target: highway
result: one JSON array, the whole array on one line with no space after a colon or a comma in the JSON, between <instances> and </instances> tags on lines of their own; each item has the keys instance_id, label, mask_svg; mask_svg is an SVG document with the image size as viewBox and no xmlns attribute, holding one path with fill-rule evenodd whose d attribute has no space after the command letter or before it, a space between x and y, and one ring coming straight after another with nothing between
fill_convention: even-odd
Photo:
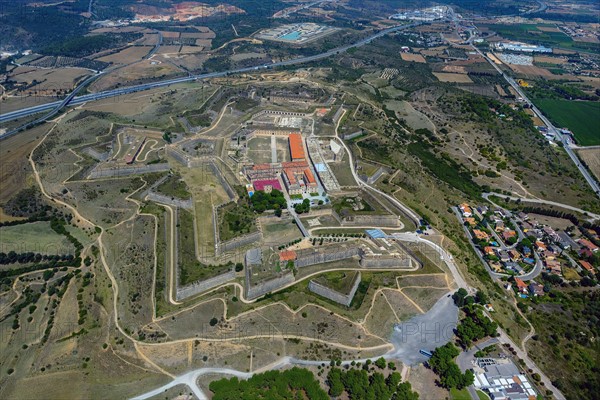
<instances>
[{"instance_id":1,"label":"highway","mask_svg":"<svg viewBox=\"0 0 600 400\"><path fill-rule=\"evenodd\" d=\"M528 98L521 88L513 78L509 76L475 46L471 44L471 47L480 55L486 59L511 86L526 103L530 105L531 109L544 123L548 127L548 132L556 137L562 144L564 149L576 166L596 195L600 198L600 186L592 176L588 170L584 167L571 147L572 143L569 137L566 135L561 134L560 130L553 125L546 117Z\"/></svg>"},{"instance_id":2,"label":"highway","mask_svg":"<svg viewBox=\"0 0 600 400\"><path fill-rule=\"evenodd\" d=\"M100 73L88 78L63 100L18 110L0 115L0 124L16 119L25 117L43 112L50 111L48 114L34 121L0 136L0 140L8 138L33 125L44 121L54 116L64 107L68 105L77 105L89 102L152 89L183 83L209 79L250 72L266 69L299 64L320 60L346 51L351 48L363 46L385 35L418 26L421 23L413 23L395 26L380 31L355 43L336 48L323 53L276 62L253 67L247 67L238 69L194 75L121 88L74 97L87 84L102 74Z\"/></svg>"}]
</instances>

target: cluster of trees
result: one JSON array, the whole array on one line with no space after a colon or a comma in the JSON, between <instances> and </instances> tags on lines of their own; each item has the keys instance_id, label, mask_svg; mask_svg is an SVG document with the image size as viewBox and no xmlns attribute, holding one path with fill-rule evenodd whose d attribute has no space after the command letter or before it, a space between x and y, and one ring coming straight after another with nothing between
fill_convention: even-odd
<instances>
[{"instance_id":1,"label":"cluster of trees","mask_svg":"<svg viewBox=\"0 0 600 400\"><path fill-rule=\"evenodd\" d=\"M30 219L26 221L12 221L3 223L2 226L8 226L23 223L50 219L53 211L52 207L43 201L39 192L35 187L30 187L32 188L23 189L10 199L3 207L4 211L9 215L17 217L26 217Z\"/></svg>"},{"instance_id":2,"label":"cluster of trees","mask_svg":"<svg viewBox=\"0 0 600 400\"><path fill-rule=\"evenodd\" d=\"M64 255L44 255L37 253L30 252L22 253L17 253L13 251L7 252L9 253L0 252L0 265L4 265L8 264L19 263L23 264L28 263L38 263L43 261L48 262L70 261L75 258L72 254Z\"/></svg>"},{"instance_id":3,"label":"cluster of trees","mask_svg":"<svg viewBox=\"0 0 600 400\"><path fill-rule=\"evenodd\" d=\"M308 199L304 199L302 203L299 203L294 205L294 209L298 214L307 213L310 211L310 200Z\"/></svg>"},{"instance_id":4,"label":"cluster of trees","mask_svg":"<svg viewBox=\"0 0 600 400\"><path fill-rule=\"evenodd\" d=\"M535 85L528 88L527 91L531 94L533 98L548 98L572 100L581 100L596 101L599 99L598 95L587 93L575 86L566 84L560 81L550 81L538 80Z\"/></svg>"},{"instance_id":5,"label":"cluster of trees","mask_svg":"<svg viewBox=\"0 0 600 400\"><path fill-rule=\"evenodd\" d=\"M103 34L88 36L80 36L65 40L53 42L40 50L44 54L60 56L79 57L84 57L106 49L117 47L136 40L142 37L142 33L130 32L131 33L111 34Z\"/></svg>"},{"instance_id":6,"label":"cluster of trees","mask_svg":"<svg viewBox=\"0 0 600 400\"><path fill-rule=\"evenodd\" d=\"M327 393L322 389L312 373L305 369L295 367L285 371L278 371L276 370L254 375L249 380L241 380L236 377L228 379L224 378L210 383L209 388L213 393L213 400L267 399L302 399L307 398L313 400L329 400Z\"/></svg>"},{"instance_id":7,"label":"cluster of trees","mask_svg":"<svg viewBox=\"0 0 600 400\"><path fill-rule=\"evenodd\" d=\"M487 303L488 299L487 295L482 291L478 290L474 296L469 296L467 291L463 288L459 288L452 296L453 299L456 306L460 307L477 303L479 304L483 304Z\"/></svg>"},{"instance_id":8,"label":"cluster of trees","mask_svg":"<svg viewBox=\"0 0 600 400\"><path fill-rule=\"evenodd\" d=\"M51 221L51 227L57 234L64 235L72 244L75 248L77 258L79 258L80 253L83 248L83 246L78 239L73 236L65 227L67 221L57 218L53 218Z\"/></svg>"},{"instance_id":9,"label":"cluster of trees","mask_svg":"<svg viewBox=\"0 0 600 400\"><path fill-rule=\"evenodd\" d=\"M435 349L431 358L429 359L428 364L433 371L439 376L439 382L441 386L448 389L453 388L461 389L470 386L474 381L474 376L472 371L468 370L463 374L454 360L460 353L459 349L451 342Z\"/></svg>"},{"instance_id":10,"label":"cluster of trees","mask_svg":"<svg viewBox=\"0 0 600 400\"><path fill-rule=\"evenodd\" d=\"M462 346L468 348L473 342L488 336L495 336L497 332L498 324L484 315L480 307L476 305L467 305L462 308L466 315L464 319L461 320L456 330L456 334Z\"/></svg>"},{"instance_id":11,"label":"cluster of trees","mask_svg":"<svg viewBox=\"0 0 600 400\"><path fill-rule=\"evenodd\" d=\"M465 315L458 326L455 333L458 338L460 343L464 348L468 348L473 342L488 336L495 336L498 325L485 316L479 304L486 304L488 300L487 295L480 290L476 292L475 296L469 296L467 291L461 287L452 297L456 306L461 307Z\"/></svg>"},{"instance_id":12,"label":"cluster of trees","mask_svg":"<svg viewBox=\"0 0 600 400\"><path fill-rule=\"evenodd\" d=\"M287 205L283 194L281 191L274 189L270 193L266 193L262 191L256 191L251 198L252 209L256 212L260 214L267 210L274 210L277 212L279 209L279 215L281 215L281 210L286 208Z\"/></svg>"},{"instance_id":13,"label":"cluster of trees","mask_svg":"<svg viewBox=\"0 0 600 400\"><path fill-rule=\"evenodd\" d=\"M405 382L401 382L401 375L397 372L393 372L386 379L381 372L373 372L371 375L365 368L361 369L350 369L346 371L333 367L328 373L326 382L329 387L329 395L333 397L340 397L345 391L349 399L354 400L418 400L419 397L417 393L412 391L411 383ZM382 358L383 362L383 367L385 367L385 362ZM364 366L368 368L368 364Z\"/></svg>"}]
</instances>

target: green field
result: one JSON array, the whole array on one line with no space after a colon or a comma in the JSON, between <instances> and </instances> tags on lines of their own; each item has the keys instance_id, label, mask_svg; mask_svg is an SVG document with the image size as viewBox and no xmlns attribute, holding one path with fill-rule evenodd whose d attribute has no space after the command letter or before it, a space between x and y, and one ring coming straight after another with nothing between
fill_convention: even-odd
<instances>
[{"instance_id":1,"label":"green field","mask_svg":"<svg viewBox=\"0 0 600 400\"><path fill-rule=\"evenodd\" d=\"M61 254L73 254L74 249L66 237L55 232L50 226L50 222L43 221L12 226L8 226L0 228L0 251L7 253L11 251L18 253L25 253L30 252L50 255Z\"/></svg>"},{"instance_id":2,"label":"green field","mask_svg":"<svg viewBox=\"0 0 600 400\"><path fill-rule=\"evenodd\" d=\"M466 388L459 390L455 388L451 388L453 389L450 389L450 395L452 400L470 400L471 398L470 394Z\"/></svg>"},{"instance_id":3,"label":"green field","mask_svg":"<svg viewBox=\"0 0 600 400\"><path fill-rule=\"evenodd\" d=\"M597 122L597 116L600 115L600 102L582 101L572 101L560 99L541 99L533 101L549 119L556 125L570 129L574 134L578 144L583 146L600 145L600 127Z\"/></svg>"}]
</instances>

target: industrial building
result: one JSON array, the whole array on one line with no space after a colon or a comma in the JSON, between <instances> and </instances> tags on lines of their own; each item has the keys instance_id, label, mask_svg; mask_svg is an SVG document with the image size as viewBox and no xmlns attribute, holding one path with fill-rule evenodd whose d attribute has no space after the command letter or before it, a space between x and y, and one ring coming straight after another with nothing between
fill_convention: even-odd
<instances>
[{"instance_id":1,"label":"industrial building","mask_svg":"<svg viewBox=\"0 0 600 400\"><path fill-rule=\"evenodd\" d=\"M507 359L480 358L476 360L478 367L475 374L474 386L478 389L484 390L488 392L492 400L535 400L537 395L535 390L525 375L520 373L516 365L511 361Z\"/></svg>"},{"instance_id":2,"label":"industrial building","mask_svg":"<svg viewBox=\"0 0 600 400\"><path fill-rule=\"evenodd\" d=\"M547 47L536 45L532 45L524 43L512 42L498 42L495 47L500 50L520 52L527 52L532 53L536 52L541 53L552 53L552 49Z\"/></svg>"}]
</instances>

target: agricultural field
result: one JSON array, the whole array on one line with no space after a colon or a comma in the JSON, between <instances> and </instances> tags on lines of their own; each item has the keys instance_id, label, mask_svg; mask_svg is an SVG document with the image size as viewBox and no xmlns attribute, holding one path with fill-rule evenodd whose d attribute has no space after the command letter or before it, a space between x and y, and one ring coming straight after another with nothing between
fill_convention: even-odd
<instances>
[{"instance_id":1,"label":"agricultural field","mask_svg":"<svg viewBox=\"0 0 600 400\"><path fill-rule=\"evenodd\" d=\"M116 53L104 56L97 58L97 60L109 63L118 64L128 64L136 62L141 60L152 50L152 46L130 46Z\"/></svg>"},{"instance_id":2,"label":"agricultural field","mask_svg":"<svg viewBox=\"0 0 600 400\"><path fill-rule=\"evenodd\" d=\"M402 60L409 62L426 63L426 61L424 57L420 54L406 53L401 53L401 56Z\"/></svg>"},{"instance_id":3,"label":"agricultural field","mask_svg":"<svg viewBox=\"0 0 600 400\"><path fill-rule=\"evenodd\" d=\"M159 79L164 79L168 77L174 77L184 74L181 70L169 63L150 60L143 60L108 73L104 75L90 85L90 91L98 92L114 88L118 86L127 86Z\"/></svg>"},{"instance_id":4,"label":"agricultural field","mask_svg":"<svg viewBox=\"0 0 600 400\"><path fill-rule=\"evenodd\" d=\"M597 179L600 180L600 152L596 149L580 149L576 151L580 158L587 166Z\"/></svg>"},{"instance_id":5,"label":"agricultural field","mask_svg":"<svg viewBox=\"0 0 600 400\"><path fill-rule=\"evenodd\" d=\"M577 144L583 146L600 145L600 127L595 119L589 117L593 115L600 115L600 102L582 101L572 101L561 99L540 99L533 101L552 122L558 126L567 128L574 133Z\"/></svg>"},{"instance_id":6,"label":"agricultural field","mask_svg":"<svg viewBox=\"0 0 600 400\"><path fill-rule=\"evenodd\" d=\"M20 95L30 95L46 97L47 96L54 96L71 91L77 85L75 84L91 74L91 70L80 68L67 68L51 69L27 67L18 67L10 73L10 79L15 81L18 84L26 85L28 87L20 91Z\"/></svg>"},{"instance_id":7,"label":"agricultural field","mask_svg":"<svg viewBox=\"0 0 600 400\"><path fill-rule=\"evenodd\" d=\"M434 72L433 74L440 82L461 83L473 83L473 82L468 75L456 73L455 73Z\"/></svg>"}]
</instances>

